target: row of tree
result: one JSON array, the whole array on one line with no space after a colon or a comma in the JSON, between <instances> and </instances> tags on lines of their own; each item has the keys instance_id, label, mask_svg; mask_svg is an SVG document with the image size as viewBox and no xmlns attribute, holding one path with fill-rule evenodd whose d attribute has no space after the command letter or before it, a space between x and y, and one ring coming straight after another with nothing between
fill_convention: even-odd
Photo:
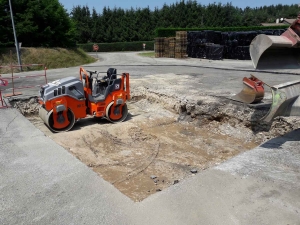
<instances>
[{"instance_id":1,"label":"row of tree","mask_svg":"<svg viewBox=\"0 0 300 225\"><path fill-rule=\"evenodd\" d=\"M100 15L93 7L92 11L86 6L77 6L72 9L71 16L76 25L76 38L80 43L93 42L115 42L128 41L153 40L155 34L154 32L156 28L161 27L165 28L169 27L180 28L221 27L254 26L258 26L262 23L269 22L275 22L277 18L283 17L288 18L295 18L298 12L298 5L280 5L256 8L248 8L243 9L235 7L230 3L225 4L217 3L210 4L206 6L199 4L195 1L190 0L188 1L182 1L169 5L164 5L161 9L155 8L153 11L148 8L141 8L125 10L120 8L114 8L112 9L105 7Z\"/></svg>"},{"instance_id":2,"label":"row of tree","mask_svg":"<svg viewBox=\"0 0 300 225\"><path fill-rule=\"evenodd\" d=\"M74 6L69 15L64 7L56 0L11 0L18 39L25 46L69 47L79 43L95 42L99 43L104 42L144 41L151 40L155 37L155 29L171 27L176 28L225 27L248 26L260 25L260 23L273 22L278 18L295 18L299 9L297 4L291 5L275 5L256 8L252 8L248 7L244 9L232 6L231 3L224 4L216 3L205 5L200 4L195 0L181 0L169 5L164 4L162 8L156 8L151 11L149 7L124 10L126 9L104 7L101 13L97 12L95 8L91 9L87 6ZM8 0L0 0L0 45L12 45L14 41L13 33L11 24L10 11Z\"/></svg>"}]
</instances>

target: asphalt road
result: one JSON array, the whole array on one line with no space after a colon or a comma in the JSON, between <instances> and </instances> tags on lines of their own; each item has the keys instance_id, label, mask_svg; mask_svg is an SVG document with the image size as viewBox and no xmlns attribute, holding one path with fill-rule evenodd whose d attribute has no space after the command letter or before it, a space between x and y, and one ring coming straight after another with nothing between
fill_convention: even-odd
<instances>
[{"instance_id":1,"label":"asphalt road","mask_svg":"<svg viewBox=\"0 0 300 225\"><path fill-rule=\"evenodd\" d=\"M118 73L126 72L130 73L131 79L140 78L146 75L158 74L161 75L169 73L180 75L203 76L203 81L201 85L194 88L199 88L212 93L234 94L242 88L241 82L242 78L254 74L268 84L273 85L283 83L287 81L300 80L300 70L290 70L286 69L270 71L254 71L251 61L226 60L220 61L214 61L202 59L181 59L140 57L136 52L123 52L121 53L88 53L100 60L96 62L88 65L82 65L86 69L105 73L109 67L113 67L117 69ZM41 85L45 83L45 79L43 76L37 77L31 77L23 78L24 76L39 75L43 75L44 71L29 72L14 74L16 76L21 76L21 79L15 79L15 88ZM79 65L78 67L57 69L51 69L47 70L47 80L50 82L60 78L72 76L79 77ZM29 96L38 95L39 87L27 89L16 89L16 92L21 92L23 97ZM2 74L2 78L11 77L11 74ZM6 90L4 94L12 93L12 90ZM8 88L12 88L10 83Z\"/></svg>"},{"instance_id":2,"label":"asphalt road","mask_svg":"<svg viewBox=\"0 0 300 225\"><path fill-rule=\"evenodd\" d=\"M77 159L38 130L15 109L0 109L0 224L223 224L300 224L300 190L299 186L300 176L300 129L292 132L283 137L273 139L250 151L244 153L224 163L200 173L148 198L141 202L135 203L123 195L110 184L97 175ZM142 58L133 53L98 53L99 61L90 65L85 65L86 69L101 71L106 71L108 67L116 67L119 72L129 72L132 79L141 79L144 75L155 74L162 76L167 73L181 75L203 76L203 81L201 85L195 84L194 88L200 88L206 93L226 96L235 93L241 89L241 78L253 73L272 85L299 79L297 75L298 71L281 71L257 72L252 70L250 61L213 61L194 59L166 59ZM78 76L79 67L51 70L47 71L49 81L68 76ZM33 84L38 85L41 80L35 78L32 82L22 80L17 83L21 85ZM38 90L24 89L24 96L36 95Z\"/></svg>"}]
</instances>

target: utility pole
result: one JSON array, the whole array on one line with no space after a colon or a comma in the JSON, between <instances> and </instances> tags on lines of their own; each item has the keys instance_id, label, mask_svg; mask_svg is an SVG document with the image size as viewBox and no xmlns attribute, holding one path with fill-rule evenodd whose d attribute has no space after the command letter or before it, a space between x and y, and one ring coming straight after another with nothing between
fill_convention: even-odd
<instances>
[{"instance_id":1,"label":"utility pole","mask_svg":"<svg viewBox=\"0 0 300 225\"><path fill-rule=\"evenodd\" d=\"M9 0L10 12L11 16L12 24L14 35L15 43L17 54L18 61L20 68L21 72L22 70L21 61L19 47L19 43L18 43L16 34L14 22L12 8L11 4L11 0Z\"/></svg>"}]
</instances>

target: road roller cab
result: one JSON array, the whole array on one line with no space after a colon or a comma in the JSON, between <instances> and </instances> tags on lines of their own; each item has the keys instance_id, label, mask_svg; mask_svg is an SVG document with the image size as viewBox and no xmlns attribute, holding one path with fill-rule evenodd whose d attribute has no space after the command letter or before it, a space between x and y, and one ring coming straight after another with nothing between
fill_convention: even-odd
<instances>
[{"instance_id":1,"label":"road roller cab","mask_svg":"<svg viewBox=\"0 0 300 225\"><path fill-rule=\"evenodd\" d=\"M126 101L130 99L129 78L129 73L124 73L117 75L116 69L112 68L109 69L104 77L100 77L101 72L93 71L88 71L81 67L79 79L74 77L69 77L54 81L41 87L40 92L39 101L41 105L39 112L40 117L53 132L67 131L71 129L77 120L89 116L102 117L114 123L123 121L126 119L128 112Z\"/></svg>"}]
</instances>

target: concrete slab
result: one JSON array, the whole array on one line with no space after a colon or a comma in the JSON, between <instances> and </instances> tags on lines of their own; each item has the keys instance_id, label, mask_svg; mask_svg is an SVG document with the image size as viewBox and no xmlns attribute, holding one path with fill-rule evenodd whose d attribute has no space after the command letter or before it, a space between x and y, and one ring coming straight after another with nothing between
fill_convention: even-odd
<instances>
[{"instance_id":1,"label":"concrete slab","mask_svg":"<svg viewBox=\"0 0 300 225\"><path fill-rule=\"evenodd\" d=\"M72 155L38 130L25 118L15 109L4 109L0 111L0 168L1 172L0 179L0 224L120 224L119 221L124 221L124 224L132 224L131 219L126 216L133 208L133 202L128 198L122 194L110 184L102 179Z\"/></svg>"}]
</instances>

